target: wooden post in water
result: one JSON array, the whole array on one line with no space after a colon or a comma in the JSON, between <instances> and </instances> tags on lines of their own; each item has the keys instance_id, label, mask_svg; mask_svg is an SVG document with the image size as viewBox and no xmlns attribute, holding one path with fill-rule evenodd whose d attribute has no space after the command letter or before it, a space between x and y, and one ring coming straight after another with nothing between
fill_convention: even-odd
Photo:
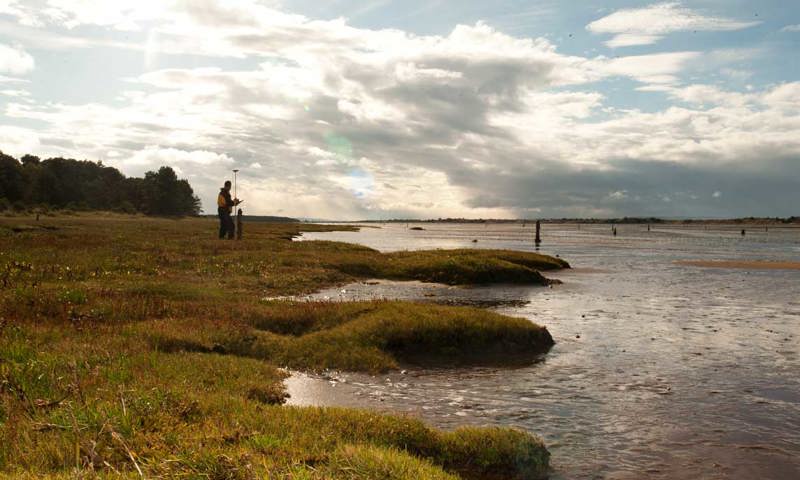
<instances>
[{"instance_id":1,"label":"wooden post in water","mask_svg":"<svg viewBox=\"0 0 800 480\"><path fill-rule=\"evenodd\" d=\"M744 236L746 235L746 231L747 230L743 229L741 231L741 236L745 237Z\"/></svg>"},{"instance_id":2,"label":"wooden post in water","mask_svg":"<svg viewBox=\"0 0 800 480\"><path fill-rule=\"evenodd\" d=\"M241 208L239 208L237 213L236 222L236 239L241 241L243 233L242 231L243 219L243 213Z\"/></svg>"},{"instance_id":3,"label":"wooden post in water","mask_svg":"<svg viewBox=\"0 0 800 480\"><path fill-rule=\"evenodd\" d=\"M540 236L541 230L541 224L539 220L537 220L536 223L535 241L535 245L538 247L541 243L541 234Z\"/></svg>"}]
</instances>

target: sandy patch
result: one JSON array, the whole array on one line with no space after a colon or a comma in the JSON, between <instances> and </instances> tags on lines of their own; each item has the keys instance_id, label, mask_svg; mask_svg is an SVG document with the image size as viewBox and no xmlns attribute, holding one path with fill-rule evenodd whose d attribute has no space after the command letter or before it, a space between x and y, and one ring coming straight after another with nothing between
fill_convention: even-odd
<instances>
[{"instance_id":1,"label":"sandy patch","mask_svg":"<svg viewBox=\"0 0 800 480\"><path fill-rule=\"evenodd\" d=\"M800 262L788 261L715 261L693 260L688 260L684 261L677 261L676 263L682 265L710 268L740 269L763 270L800 270Z\"/></svg>"}]
</instances>

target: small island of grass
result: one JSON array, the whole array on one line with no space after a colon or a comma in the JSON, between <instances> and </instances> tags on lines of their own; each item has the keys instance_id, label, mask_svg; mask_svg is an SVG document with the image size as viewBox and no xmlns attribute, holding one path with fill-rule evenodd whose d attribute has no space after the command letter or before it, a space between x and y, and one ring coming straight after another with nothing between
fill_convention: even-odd
<instances>
[{"instance_id":1,"label":"small island of grass","mask_svg":"<svg viewBox=\"0 0 800 480\"><path fill-rule=\"evenodd\" d=\"M136 337L148 339L153 348L159 351L188 351L225 354L264 360L272 364L305 370L319 371L329 369L378 373L412 364L430 366L529 364L555 343L547 330L524 319L512 318L481 309L383 301L346 303L316 302L301 303L274 301L241 312L239 321L221 325L196 319L152 322L130 327Z\"/></svg>"},{"instance_id":2,"label":"small island of grass","mask_svg":"<svg viewBox=\"0 0 800 480\"><path fill-rule=\"evenodd\" d=\"M303 293L364 278L412 279L457 284L508 282L542 284L541 270L568 267L563 261L540 255L488 250L431 251L384 254L361 246L330 242L290 242L302 230L324 231L342 227L278 224L251 224L242 243L214 240L214 223L204 219L175 220L87 214L77 217L45 217L38 222L14 217L0 221L0 475L61 478L93 474L107 477L306 478L539 478L547 475L549 453L539 439L528 433L506 428L464 428L449 433L433 429L414 419L346 409L284 407L283 366L312 371L330 368L374 372L406 366L530 363L553 343L547 330L530 322L476 309L394 302L304 303L260 300L266 297Z\"/></svg>"}]
</instances>

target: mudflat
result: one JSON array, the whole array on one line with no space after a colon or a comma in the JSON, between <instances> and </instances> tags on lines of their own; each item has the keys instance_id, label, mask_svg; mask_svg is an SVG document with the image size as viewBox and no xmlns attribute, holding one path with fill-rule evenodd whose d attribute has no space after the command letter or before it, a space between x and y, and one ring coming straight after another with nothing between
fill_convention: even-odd
<instances>
[{"instance_id":1,"label":"mudflat","mask_svg":"<svg viewBox=\"0 0 800 480\"><path fill-rule=\"evenodd\" d=\"M769 261L747 260L745 261L733 260L713 261L703 260L687 260L674 262L677 264L707 268L742 269L765 270L800 270L800 262L794 261Z\"/></svg>"}]
</instances>

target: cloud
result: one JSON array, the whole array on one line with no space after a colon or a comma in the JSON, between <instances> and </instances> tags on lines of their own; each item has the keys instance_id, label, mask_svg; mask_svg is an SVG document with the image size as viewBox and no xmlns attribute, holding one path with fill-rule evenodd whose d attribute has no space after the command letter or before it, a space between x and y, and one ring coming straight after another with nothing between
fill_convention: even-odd
<instances>
[{"instance_id":1,"label":"cloud","mask_svg":"<svg viewBox=\"0 0 800 480\"><path fill-rule=\"evenodd\" d=\"M129 165L146 165L177 164L194 165L199 167L203 166L218 165L227 165L233 163L234 160L226 155L203 150L188 151L172 148L162 148L158 146L149 146L144 149L137 152L126 162Z\"/></svg>"},{"instance_id":2,"label":"cloud","mask_svg":"<svg viewBox=\"0 0 800 480\"><path fill-rule=\"evenodd\" d=\"M0 95L17 98L29 97L31 93L26 90L14 89L6 89L4 90L0 90Z\"/></svg>"},{"instance_id":3,"label":"cloud","mask_svg":"<svg viewBox=\"0 0 800 480\"><path fill-rule=\"evenodd\" d=\"M588 24L587 30L596 34L614 34L613 38L605 43L612 48L629 46L654 44L670 33L685 31L728 31L745 29L759 24L761 22L745 22L722 17L707 16L689 8L683 7L679 1L654 4L640 8L623 9Z\"/></svg>"},{"instance_id":4,"label":"cloud","mask_svg":"<svg viewBox=\"0 0 800 480\"><path fill-rule=\"evenodd\" d=\"M279 11L255 1L226 2L207 0L164 2L157 19L145 9L132 16L137 26L158 32L152 51L226 57L229 61L208 61L214 68L165 68L126 79L114 103L33 102L10 99L3 112L8 120L38 127L16 131L19 137L35 138L37 153L106 160L133 175L168 163L189 179L209 211L219 187L233 168L240 168L239 187L250 213L271 213L318 218L360 218L464 216L504 217L525 216L674 214L715 215L763 210L775 215L798 203L796 159L800 158L800 83L787 83L745 93L727 90L719 85L684 84L689 72L705 68L723 68L736 60L733 51L675 52L614 58L565 55L546 39L511 37L482 23L455 26L448 35L415 35L404 31L357 29L342 20L320 21ZM596 81L628 78L672 103L648 112L614 107ZM49 20L91 22L115 30L115 10L92 17L84 1L53 3L66 14L49 13ZM743 192L709 206L702 203L714 190ZM112 8L139 8L124 2Z\"/></svg>"},{"instance_id":5,"label":"cloud","mask_svg":"<svg viewBox=\"0 0 800 480\"><path fill-rule=\"evenodd\" d=\"M789 111L797 112L800 108L800 82L791 82L778 85L765 94L762 98L763 103L771 107L785 109Z\"/></svg>"},{"instance_id":6,"label":"cloud","mask_svg":"<svg viewBox=\"0 0 800 480\"><path fill-rule=\"evenodd\" d=\"M553 164L534 173L521 173L515 176L492 176L489 180L503 187L484 191L482 196L473 198L472 206L500 205L511 206L516 215L523 216L535 206L547 217L620 216L658 216L725 217L744 215L794 215L781 203L793 201L797 197L790 186L800 180L800 176L795 166L800 156L762 162L763 170L757 171L731 166L725 169L711 168L705 165L688 165L680 163L633 160L619 160L610 163L611 169L565 169ZM715 185L737 192L737 196L712 196L715 201L708 201L709 186ZM626 186L624 191L614 189L621 185Z\"/></svg>"},{"instance_id":7,"label":"cloud","mask_svg":"<svg viewBox=\"0 0 800 480\"><path fill-rule=\"evenodd\" d=\"M20 0L0 0L0 15L6 15L15 18L18 23L28 26L40 26L42 25L34 11L28 6L23 5Z\"/></svg>"},{"instance_id":8,"label":"cloud","mask_svg":"<svg viewBox=\"0 0 800 480\"><path fill-rule=\"evenodd\" d=\"M628 195L626 190L619 190L609 194L608 197L613 200L623 200L628 198Z\"/></svg>"},{"instance_id":9,"label":"cloud","mask_svg":"<svg viewBox=\"0 0 800 480\"><path fill-rule=\"evenodd\" d=\"M3 33L30 48L57 51L77 49L86 49L100 46L133 50L145 50L144 46L128 42L114 41L100 37L85 37L69 34L63 34L29 25L0 20L0 29Z\"/></svg>"},{"instance_id":10,"label":"cloud","mask_svg":"<svg viewBox=\"0 0 800 480\"><path fill-rule=\"evenodd\" d=\"M643 83L662 84L674 83L678 80L677 75L683 71L689 63L701 57L701 52L674 52L655 54L621 57L604 61L602 66L598 67L608 74L631 77Z\"/></svg>"},{"instance_id":11,"label":"cloud","mask_svg":"<svg viewBox=\"0 0 800 480\"><path fill-rule=\"evenodd\" d=\"M175 4L176 0L120 0L101 2L90 0L32 0L25 2L24 7L20 1L13 1L16 10L15 15L19 17L33 19L27 25L38 26L44 24L58 25L71 29L85 25L109 27L119 30L131 31L140 30L143 22L149 22L155 20L168 13Z\"/></svg>"},{"instance_id":12,"label":"cloud","mask_svg":"<svg viewBox=\"0 0 800 480\"><path fill-rule=\"evenodd\" d=\"M213 211L212 204L212 195L216 188L223 183L223 180L231 176L231 171L235 166L235 160L226 154L222 154L207 150L192 150L154 145L149 146L136 150L134 145L130 145L131 150L126 154L113 150L100 157L112 165L132 175L142 175L146 172L155 170L165 165L171 166L181 177L188 178L191 184L196 187L200 186L200 192L205 198L206 210Z\"/></svg>"},{"instance_id":13,"label":"cloud","mask_svg":"<svg viewBox=\"0 0 800 480\"><path fill-rule=\"evenodd\" d=\"M796 24L792 25L788 25L782 28L780 32L800 32L800 24Z\"/></svg>"},{"instance_id":14,"label":"cloud","mask_svg":"<svg viewBox=\"0 0 800 480\"><path fill-rule=\"evenodd\" d=\"M34 69L35 63L34 58L20 47L4 45L0 43L0 73L15 75L23 75L28 73Z\"/></svg>"},{"instance_id":15,"label":"cloud","mask_svg":"<svg viewBox=\"0 0 800 480\"><path fill-rule=\"evenodd\" d=\"M0 75L0 83L25 83L28 81L23 79L14 77L9 77Z\"/></svg>"},{"instance_id":16,"label":"cloud","mask_svg":"<svg viewBox=\"0 0 800 480\"><path fill-rule=\"evenodd\" d=\"M12 126L0 125L0 151L18 158L24 155L37 151L40 146L38 135L30 130Z\"/></svg>"},{"instance_id":17,"label":"cloud","mask_svg":"<svg viewBox=\"0 0 800 480\"><path fill-rule=\"evenodd\" d=\"M759 101L759 96L755 94L750 94L726 91L716 86L699 84L695 84L684 87L668 89L668 91L672 97L681 101L699 106L713 106L742 107L748 104ZM770 95L775 95L771 91Z\"/></svg>"},{"instance_id":18,"label":"cloud","mask_svg":"<svg viewBox=\"0 0 800 480\"><path fill-rule=\"evenodd\" d=\"M650 34L634 33L626 33L624 34L617 34L610 40L604 43L609 47L614 48L633 46L655 44L664 37Z\"/></svg>"}]
</instances>

